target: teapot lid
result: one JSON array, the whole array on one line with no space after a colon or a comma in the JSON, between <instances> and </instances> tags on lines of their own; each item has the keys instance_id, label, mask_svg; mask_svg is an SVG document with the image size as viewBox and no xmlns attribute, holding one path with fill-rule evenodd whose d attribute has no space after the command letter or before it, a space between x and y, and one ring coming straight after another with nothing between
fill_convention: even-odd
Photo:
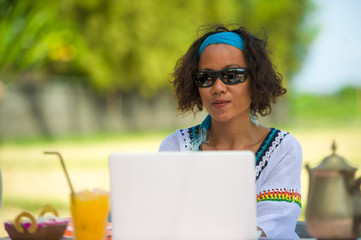
<instances>
[{"instance_id":1,"label":"teapot lid","mask_svg":"<svg viewBox=\"0 0 361 240\"><path fill-rule=\"evenodd\" d=\"M354 172L358 169L347 164L346 160L340 156L339 156L335 153L336 151L336 145L334 140L331 146L332 152L332 154L328 156L322 161L320 165L314 168L316 170L334 170L352 172Z\"/></svg>"}]
</instances>

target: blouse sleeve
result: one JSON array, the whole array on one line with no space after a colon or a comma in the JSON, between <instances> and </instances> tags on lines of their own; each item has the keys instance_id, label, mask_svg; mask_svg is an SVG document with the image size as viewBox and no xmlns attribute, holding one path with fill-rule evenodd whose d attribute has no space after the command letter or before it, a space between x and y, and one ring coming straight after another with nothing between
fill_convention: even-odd
<instances>
[{"instance_id":1,"label":"blouse sleeve","mask_svg":"<svg viewBox=\"0 0 361 240\"><path fill-rule=\"evenodd\" d=\"M257 226L262 228L268 238L275 238L300 239L295 232L295 228L301 211L301 194L300 196L301 184L302 154L302 148L298 141L289 133L273 153L264 172L261 173L265 175L257 183Z\"/></svg>"},{"instance_id":2,"label":"blouse sleeve","mask_svg":"<svg viewBox=\"0 0 361 240\"><path fill-rule=\"evenodd\" d=\"M160 145L158 152L165 151L184 151L185 146L184 145L184 141L181 134L179 130L177 130L165 138Z\"/></svg>"}]
</instances>

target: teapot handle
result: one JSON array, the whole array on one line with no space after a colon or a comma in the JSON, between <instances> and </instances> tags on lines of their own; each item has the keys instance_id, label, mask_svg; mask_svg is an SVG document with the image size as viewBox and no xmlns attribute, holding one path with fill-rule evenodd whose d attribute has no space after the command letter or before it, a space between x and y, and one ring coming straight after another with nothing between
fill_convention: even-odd
<instances>
[{"instance_id":1,"label":"teapot handle","mask_svg":"<svg viewBox=\"0 0 361 240\"><path fill-rule=\"evenodd\" d=\"M361 182L361 177L360 177L356 179L353 185L351 190L353 191L357 191L360 192Z\"/></svg>"},{"instance_id":2,"label":"teapot handle","mask_svg":"<svg viewBox=\"0 0 361 240\"><path fill-rule=\"evenodd\" d=\"M360 191L361 181L361 177L360 177L356 179L353 186L352 191L353 192L358 195L355 195L355 199L356 215L354 221L354 234L357 236L361 236L361 195Z\"/></svg>"}]
</instances>

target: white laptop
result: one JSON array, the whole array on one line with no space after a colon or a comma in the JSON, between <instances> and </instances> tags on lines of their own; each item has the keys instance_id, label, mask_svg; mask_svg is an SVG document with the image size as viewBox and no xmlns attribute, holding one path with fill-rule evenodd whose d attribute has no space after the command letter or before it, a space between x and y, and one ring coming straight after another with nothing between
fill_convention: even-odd
<instances>
[{"instance_id":1,"label":"white laptop","mask_svg":"<svg viewBox=\"0 0 361 240\"><path fill-rule=\"evenodd\" d=\"M111 195L112 240L131 239L164 239L168 240L179 239L185 240L190 239L257 239L256 220L256 205L254 163L254 154L249 151L207 151L203 152L171 152L149 153L115 153L110 155L109 160Z\"/></svg>"}]
</instances>

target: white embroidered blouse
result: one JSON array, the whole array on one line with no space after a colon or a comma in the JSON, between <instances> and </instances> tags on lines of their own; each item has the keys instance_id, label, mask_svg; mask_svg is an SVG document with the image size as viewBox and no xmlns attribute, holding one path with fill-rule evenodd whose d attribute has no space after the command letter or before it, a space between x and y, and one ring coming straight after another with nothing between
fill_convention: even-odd
<instances>
[{"instance_id":1,"label":"white embroidered blouse","mask_svg":"<svg viewBox=\"0 0 361 240\"><path fill-rule=\"evenodd\" d=\"M301 211L301 182L300 178L302 166L302 149L299 143L294 136L287 132L272 128L256 153L255 170L257 209L257 226L263 229L268 238L299 239L295 232L295 228ZM200 129L199 125L193 127L184 129L179 129L164 139L160 146L159 151L197 151L201 149L194 149L193 140L197 139Z\"/></svg>"}]
</instances>

